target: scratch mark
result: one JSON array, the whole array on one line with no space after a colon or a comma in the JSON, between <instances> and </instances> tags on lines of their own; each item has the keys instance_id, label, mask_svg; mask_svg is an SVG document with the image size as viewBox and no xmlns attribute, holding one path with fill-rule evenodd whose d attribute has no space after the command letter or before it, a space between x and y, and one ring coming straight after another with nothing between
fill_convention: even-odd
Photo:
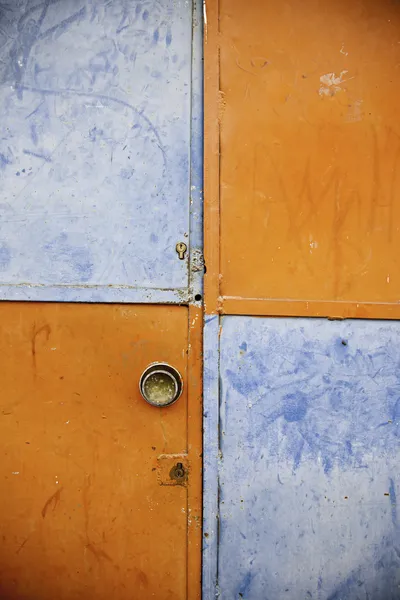
<instances>
[{"instance_id":1,"label":"scratch mark","mask_svg":"<svg viewBox=\"0 0 400 600\"><path fill-rule=\"evenodd\" d=\"M107 561L112 563L113 562L111 558L105 551L101 549L97 549L94 543L90 542L85 545L85 548L89 550L95 557L99 562L103 559L107 560Z\"/></svg>"},{"instance_id":2,"label":"scratch mark","mask_svg":"<svg viewBox=\"0 0 400 600\"><path fill-rule=\"evenodd\" d=\"M50 156L35 152L24 149L23 152L26 155L32 156L36 158L44 160L46 162L51 162L51 160Z\"/></svg>"},{"instance_id":3,"label":"scratch mark","mask_svg":"<svg viewBox=\"0 0 400 600\"><path fill-rule=\"evenodd\" d=\"M379 199L381 185L380 182L380 171L379 152L378 139L376 131L374 127L372 128L373 146L373 171L372 169L373 177L371 197L371 204L369 224L369 232L367 233L372 233L375 227L376 213L376 209Z\"/></svg>"},{"instance_id":4,"label":"scratch mark","mask_svg":"<svg viewBox=\"0 0 400 600\"><path fill-rule=\"evenodd\" d=\"M47 0L43 3L43 7L39 18L37 22L28 21L26 29L22 34L16 45L12 51L12 57L14 60L14 73L15 87L17 90L17 97L21 100L23 96L23 87L22 85L30 54L40 34L40 30L47 13L51 0ZM19 50L22 54L22 58L20 57ZM20 22L21 24L22 17L21 16Z\"/></svg>"},{"instance_id":5,"label":"scratch mark","mask_svg":"<svg viewBox=\"0 0 400 600\"><path fill-rule=\"evenodd\" d=\"M308 155L302 183L302 187L299 193L299 199L296 210L296 214L302 215L301 207L304 204L304 200L306 200L309 207L308 211L300 225L300 229L304 229L303 228L305 224L311 221L312 217L317 218L318 216L318 207L316 202L314 199L311 187L311 161ZM299 224L294 221L294 222L297 230ZM291 231L291 236L293 233Z\"/></svg>"},{"instance_id":6,"label":"scratch mark","mask_svg":"<svg viewBox=\"0 0 400 600\"><path fill-rule=\"evenodd\" d=\"M50 28L39 35L38 39L43 39L53 34L55 31L60 30L63 32L67 30L69 25L75 22L80 20L86 16L87 11L85 6L78 11L69 17L65 19L58 24Z\"/></svg>"},{"instance_id":7,"label":"scratch mark","mask_svg":"<svg viewBox=\"0 0 400 600\"><path fill-rule=\"evenodd\" d=\"M37 348L36 347L37 339L40 334L43 334L48 342L51 331L50 325L46 324L42 326L37 329L35 322L32 329L31 346L31 351L33 366L34 370L36 371L37 364L36 361Z\"/></svg>"},{"instance_id":8,"label":"scratch mark","mask_svg":"<svg viewBox=\"0 0 400 600\"><path fill-rule=\"evenodd\" d=\"M60 501L60 499L61 493L63 489L62 487L56 491L46 502L41 512L43 519L45 518L48 511L51 506L52 511L54 512L58 505Z\"/></svg>"},{"instance_id":9,"label":"scratch mark","mask_svg":"<svg viewBox=\"0 0 400 600\"><path fill-rule=\"evenodd\" d=\"M0 153L0 168L5 166L11 164L11 160L8 158L2 153Z\"/></svg>"},{"instance_id":10,"label":"scratch mark","mask_svg":"<svg viewBox=\"0 0 400 600\"><path fill-rule=\"evenodd\" d=\"M84 481L82 494L83 498L84 517L85 523L85 532L87 543L89 545L89 537L88 533L89 529L89 515L90 503L89 492L91 485L91 475L86 473Z\"/></svg>"},{"instance_id":11,"label":"scratch mark","mask_svg":"<svg viewBox=\"0 0 400 600\"><path fill-rule=\"evenodd\" d=\"M99 100L106 103L114 103L132 110L139 118L144 120L155 137L163 157L164 167L166 168L167 164L166 151L161 139L160 135L157 129L150 119L144 114L143 110L139 110L129 103L114 97L103 94L92 93L88 92L82 92L70 89L48 89L29 86L20 86L21 90L37 93L49 96L73 96L91 98Z\"/></svg>"},{"instance_id":12,"label":"scratch mark","mask_svg":"<svg viewBox=\"0 0 400 600\"><path fill-rule=\"evenodd\" d=\"M264 68L269 65L269 61L264 57L260 57L253 57L250 62L253 67L257 67ZM258 61L258 65L257 63L256 61Z\"/></svg>"},{"instance_id":13,"label":"scratch mark","mask_svg":"<svg viewBox=\"0 0 400 600\"><path fill-rule=\"evenodd\" d=\"M300 205L302 200L300 196L298 198L297 206L294 206L294 201L292 196L288 194L284 180L284 179L280 173L278 165L276 164L271 155L268 156L268 157L277 175L277 180L281 191L282 197L289 221L288 236L300 251L302 250L302 242L299 233L299 225L298 221L302 214L301 210L297 210ZM312 214L312 207L315 205L312 199L311 191L307 182L309 177L309 170L306 166L301 193L306 192L305 196L309 201L311 205L310 210ZM309 262L303 259L303 264L310 275L314 275ZM304 257L304 255L302 251L299 256Z\"/></svg>"},{"instance_id":14,"label":"scratch mark","mask_svg":"<svg viewBox=\"0 0 400 600\"><path fill-rule=\"evenodd\" d=\"M16 202L21 196L28 187L31 186L36 177L40 174L42 170L47 163L48 162L44 161L34 174L33 176L29 178L28 182L18 193L14 199L14 205L15 207ZM71 131L66 133L66 134L55 148L50 152L49 158L51 158L55 153L71 134ZM15 212L15 210L13 207L13 211Z\"/></svg>"},{"instance_id":15,"label":"scratch mark","mask_svg":"<svg viewBox=\"0 0 400 600\"><path fill-rule=\"evenodd\" d=\"M167 440L164 422L163 420L162 411L164 409L160 409L160 424L163 436L164 445L163 450L164 453L166 450L167 444Z\"/></svg>"},{"instance_id":16,"label":"scratch mark","mask_svg":"<svg viewBox=\"0 0 400 600\"><path fill-rule=\"evenodd\" d=\"M395 487L394 482L392 478L390 478L389 481L390 482L389 489L389 494L391 505L391 514L392 522L394 526L397 526L397 503Z\"/></svg>"},{"instance_id":17,"label":"scratch mark","mask_svg":"<svg viewBox=\"0 0 400 600\"><path fill-rule=\"evenodd\" d=\"M126 7L123 8L123 13L119 24L116 29L116 34L118 34L129 27L129 23L125 25L127 19L129 15L128 11Z\"/></svg>"},{"instance_id":18,"label":"scratch mark","mask_svg":"<svg viewBox=\"0 0 400 600\"><path fill-rule=\"evenodd\" d=\"M44 100L42 100L34 110L25 117L25 120L30 118L32 116L38 112L44 103Z\"/></svg>"},{"instance_id":19,"label":"scratch mark","mask_svg":"<svg viewBox=\"0 0 400 600\"><path fill-rule=\"evenodd\" d=\"M54 5L64 1L65 0L45 0L28 9L23 13L19 19L18 24L18 30L22 29L24 25L24 22L34 13L39 10L44 6L46 5L48 8L50 5Z\"/></svg>"},{"instance_id":20,"label":"scratch mark","mask_svg":"<svg viewBox=\"0 0 400 600\"><path fill-rule=\"evenodd\" d=\"M251 76L256 76L256 74L251 72L251 71L248 70L241 66L238 59L236 59L236 62L235 60L237 67L238 65L238 68L247 73L253 75Z\"/></svg>"},{"instance_id":21,"label":"scratch mark","mask_svg":"<svg viewBox=\"0 0 400 600\"><path fill-rule=\"evenodd\" d=\"M89 535L89 514L91 503L89 495L90 490L92 482L91 474L85 474L82 492L82 498L84 513L84 528L85 532L84 543L84 548L90 551L99 563L100 563L102 559L107 561L113 564L112 558L103 550L96 547L96 544L91 541ZM114 565L117 570L119 570L118 565Z\"/></svg>"},{"instance_id":22,"label":"scratch mark","mask_svg":"<svg viewBox=\"0 0 400 600\"><path fill-rule=\"evenodd\" d=\"M28 536L20 545L16 552L16 554L19 554L24 547L28 541L30 536Z\"/></svg>"}]
</instances>

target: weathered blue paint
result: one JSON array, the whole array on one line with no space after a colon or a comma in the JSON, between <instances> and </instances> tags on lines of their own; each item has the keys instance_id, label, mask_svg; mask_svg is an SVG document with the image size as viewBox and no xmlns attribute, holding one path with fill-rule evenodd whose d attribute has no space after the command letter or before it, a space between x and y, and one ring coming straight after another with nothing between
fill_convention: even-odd
<instances>
[{"instance_id":1,"label":"weathered blue paint","mask_svg":"<svg viewBox=\"0 0 400 600\"><path fill-rule=\"evenodd\" d=\"M45 301L54 300L62 302L125 303L164 303L173 304L188 303L191 299L190 293L186 290L176 290L143 288L134 286L102 286L90 285L86 286L52 285L40 285L23 284L19 285L8 285L0 286L0 300L4 299L16 301ZM0 255L0 273L1 271L1 253Z\"/></svg>"},{"instance_id":2,"label":"weathered blue paint","mask_svg":"<svg viewBox=\"0 0 400 600\"><path fill-rule=\"evenodd\" d=\"M218 554L217 550L218 538L218 455L219 441L218 437L219 423L219 408L218 404L219 394L219 316L206 316L204 326L203 353L204 358L203 387L203 413L204 417L203 442L203 575L203 598L209 600L217 597L218 566L217 561Z\"/></svg>"},{"instance_id":3,"label":"weathered blue paint","mask_svg":"<svg viewBox=\"0 0 400 600\"><path fill-rule=\"evenodd\" d=\"M313 598L319 600L394 600L400 597L400 537L397 502L400 484L398 469L400 454L400 322L330 321L319 319L264 319L253 317L225 317L222 321L220 357L219 464L213 467L218 470L219 490L219 549L214 559L218 567L218 581L215 587L205 585L204 600L219 594L222 599L270 600Z\"/></svg>"},{"instance_id":4,"label":"weathered blue paint","mask_svg":"<svg viewBox=\"0 0 400 600\"><path fill-rule=\"evenodd\" d=\"M0 247L4 258L0 259L0 298L51 300L183 302L189 299L188 256L181 262L174 248L178 240L189 244L190 224L189 205L191 178L196 189L201 189L199 145L201 110L201 45L198 29L192 34L192 2L187 0L115 0L111 2L104 0L2 0L0 7L0 183L2 189ZM192 101L192 61L197 71L194 75L196 94ZM194 240L199 248L198 223ZM195 122L196 131L191 135L191 122ZM191 168L191 156L195 157L196 165Z\"/></svg>"}]
</instances>

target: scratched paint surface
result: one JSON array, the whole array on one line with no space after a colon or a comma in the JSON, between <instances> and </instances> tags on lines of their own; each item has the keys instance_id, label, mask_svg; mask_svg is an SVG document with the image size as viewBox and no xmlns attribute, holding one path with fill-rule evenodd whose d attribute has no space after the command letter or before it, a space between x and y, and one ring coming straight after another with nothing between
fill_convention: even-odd
<instances>
[{"instance_id":1,"label":"scratched paint surface","mask_svg":"<svg viewBox=\"0 0 400 600\"><path fill-rule=\"evenodd\" d=\"M317 0L287 0L283 2L247 0L245 11L241 0L221 0L219 4L220 58L220 120L221 160L220 183L221 219L221 289L223 296L285 300L398 302L400 291L399 263L400 193L400 132L398 114L400 46L400 4L391 0L332 0L322 3Z\"/></svg>"},{"instance_id":2,"label":"scratched paint surface","mask_svg":"<svg viewBox=\"0 0 400 600\"><path fill-rule=\"evenodd\" d=\"M311 598L319 600L396 600L400 593L400 534L397 501L400 491L398 467L400 455L400 324L395 322L337 321L293 319L263 319L248 317L225 317L222 322L219 490L219 524L218 583L222 599L271 600L295 600Z\"/></svg>"},{"instance_id":3,"label":"scratched paint surface","mask_svg":"<svg viewBox=\"0 0 400 600\"><path fill-rule=\"evenodd\" d=\"M192 2L180 0L107 1L103 0L51 0L44 2L29 0L9 0L0 2L0 182L2 190L0 206L0 297L15 297L12 287L25 284L25 298L34 295L35 286L47 286L43 299L79 299L79 292L71 293L70 288L94 289L93 296L85 292L85 300L123 300L127 289L164 289L163 301L173 299L173 291L187 288L187 260L179 260L174 247L178 241L186 241L189 233L189 188Z\"/></svg>"}]
</instances>

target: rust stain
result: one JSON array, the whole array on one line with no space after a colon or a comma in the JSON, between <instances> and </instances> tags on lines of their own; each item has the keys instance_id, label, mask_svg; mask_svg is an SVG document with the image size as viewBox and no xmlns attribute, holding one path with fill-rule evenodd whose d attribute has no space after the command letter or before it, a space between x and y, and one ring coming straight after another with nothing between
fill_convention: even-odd
<instances>
[{"instance_id":1,"label":"rust stain","mask_svg":"<svg viewBox=\"0 0 400 600\"><path fill-rule=\"evenodd\" d=\"M59 489L52 495L50 497L45 503L41 512L43 518L45 518L50 507L54 513L54 511L60 502L61 493L63 489L62 487Z\"/></svg>"},{"instance_id":2,"label":"rust stain","mask_svg":"<svg viewBox=\"0 0 400 600\"><path fill-rule=\"evenodd\" d=\"M46 341L48 341L51 333L51 327L47 324L41 326L41 327L37 328L35 321L32 328L31 347L31 351L33 367L35 371L37 366L36 361L36 356L37 352L36 345L38 336L42 334L45 336Z\"/></svg>"}]
</instances>

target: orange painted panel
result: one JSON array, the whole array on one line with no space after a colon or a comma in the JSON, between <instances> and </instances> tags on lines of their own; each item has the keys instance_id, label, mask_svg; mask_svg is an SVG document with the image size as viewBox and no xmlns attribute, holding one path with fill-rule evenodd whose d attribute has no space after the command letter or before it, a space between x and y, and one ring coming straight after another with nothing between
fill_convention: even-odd
<instances>
[{"instance_id":1,"label":"orange painted panel","mask_svg":"<svg viewBox=\"0 0 400 600\"><path fill-rule=\"evenodd\" d=\"M221 296L278 299L396 303L400 298L400 131L398 101L400 94L400 4L391 0L325 0L288 0L281 2L250 0L220 0L220 140Z\"/></svg>"},{"instance_id":2,"label":"orange painted panel","mask_svg":"<svg viewBox=\"0 0 400 600\"><path fill-rule=\"evenodd\" d=\"M186 307L4 303L0 307L1 400L0 415L1 464L0 525L0 596L9 599L111 599L153 598L157 600L196 598L199 579L187 580L188 510L196 507L188 507L188 482L180 486L169 477L171 466L180 461L189 469L189 487L191 479L188 431L187 375L188 311ZM139 393L138 382L143 369L152 361L165 361L175 366L183 376L185 385L182 397L172 407L161 409L146 404Z\"/></svg>"}]
</instances>

